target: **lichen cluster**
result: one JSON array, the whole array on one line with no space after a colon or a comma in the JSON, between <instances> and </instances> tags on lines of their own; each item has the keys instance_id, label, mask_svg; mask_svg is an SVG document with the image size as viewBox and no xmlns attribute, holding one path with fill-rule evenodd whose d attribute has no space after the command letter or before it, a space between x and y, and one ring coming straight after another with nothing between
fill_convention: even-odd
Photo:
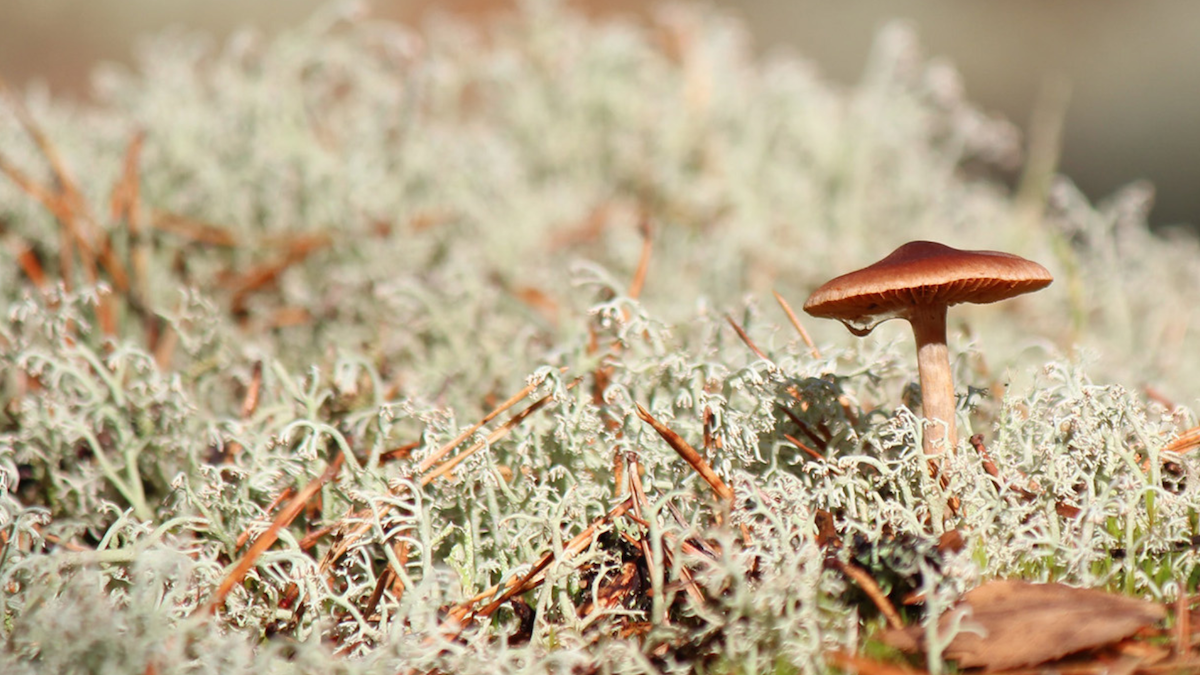
<instances>
[{"instance_id":1,"label":"lichen cluster","mask_svg":"<svg viewBox=\"0 0 1200 675\"><path fill-rule=\"evenodd\" d=\"M112 255L134 273L128 286L63 261L64 223L12 179L0 179L0 293L7 311L0 325L0 631L3 672L330 673L662 672L823 672L827 650L859 648L881 621L833 560L862 566L889 592L924 591L928 610L939 610L984 577L1050 579L1167 599L1196 584L1197 463L1187 455L1164 457L1164 446L1196 420L1144 396L1146 383L1186 404L1199 392L1200 352L1183 348L1196 330L1197 242L1160 240L1147 231L1142 187L1093 208L1061 177L1046 196L1011 194L994 176L1019 164L1019 135L967 103L950 67L922 59L907 28L884 29L860 85L839 90L794 55L757 56L737 21L694 7L665 7L649 23L589 22L554 3L533 3L487 30L447 20L414 32L336 5L276 38L243 31L225 43L178 32L145 42L136 70L97 72L93 102L69 104L34 88L17 95L69 168ZM996 471L964 440L940 487L924 471L911 344L887 329L864 341L808 318L821 351L815 356L790 326L771 289L798 305L818 283L916 238L1019 253L1046 263L1059 281L1040 295L952 318L963 439L978 433ZM318 480L338 455L345 464L210 614L214 594L292 493ZM52 168L7 99L0 109L0 157L37 182L55 184ZM550 552L543 583L484 620L454 627L447 617L471 597L525 574ZM637 413L637 405L696 447L735 493L725 504ZM527 385L529 395L451 449L451 456L490 439L445 475L426 481L420 463ZM139 133L137 232L106 210L131 140ZM571 540L629 497L631 465L646 493L642 524L622 515L573 550ZM633 559L643 588L605 605L601 594ZM38 287L19 257L31 250L52 282ZM957 529L965 546L941 546L944 529ZM643 288L631 289L640 260L649 260ZM762 358L737 336L728 319L746 331Z\"/></svg>"}]
</instances>

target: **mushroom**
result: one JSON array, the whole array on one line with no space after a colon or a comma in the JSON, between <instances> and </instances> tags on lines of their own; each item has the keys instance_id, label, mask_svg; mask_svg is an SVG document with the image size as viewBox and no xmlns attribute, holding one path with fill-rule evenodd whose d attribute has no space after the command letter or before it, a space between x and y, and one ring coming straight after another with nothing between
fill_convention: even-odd
<instances>
[{"instance_id":1,"label":"mushroom","mask_svg":"<svg viewBox=\"0 0 1200 675\"><path fill-rule=\"evenodd\" d=\"M916 241L905 244L880 261L860 270L834 278L813 292L804 305L804 310L815 317L839 319L855 336L865 336L881 322L895 318L907 319L913 328L916 343L923 412L927 428L924 434L924 452L928 455L954 451L957 444L954 389L946 340L946 311L948 306L965 302L991 303L1044 288L1052 282L1052 276L1043 266L1015 255L1000 252L960 250L934 242Z\"/></svg>"}]
</instances>

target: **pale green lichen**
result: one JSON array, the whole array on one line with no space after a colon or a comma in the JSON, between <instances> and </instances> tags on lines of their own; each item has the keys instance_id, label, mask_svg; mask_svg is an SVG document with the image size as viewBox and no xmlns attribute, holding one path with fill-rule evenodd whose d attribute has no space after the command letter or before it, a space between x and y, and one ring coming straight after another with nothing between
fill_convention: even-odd
<instances>
[{"instance_id":1,"label":"pale green lichen","mask_svg":"<svg viewBox=\"0 0 1200 675\"><path fill-rule=\"evenodd\" d=\"M566 672L822 672L825 649L858 646L878 623L817 542L818 516L831 513L850 557L877 574L886 590L924 590L934 611L986 576L1052 579L1166 599L1197 584L1195 459L1160 460L1166 442L1196 420L1148 402L1134 390L1147 382L1178 397L1195 397L1199 354L1182 346L1195 329L1196 241L1160 241L1145 230L1145 193L1134 187L1095 209L1059 178L1043 217L1029 219L983 170L1015 159L1016 132L968 105L947 66L923 61L903 26L884 30L860 86L839 92L794 56L754 57L737 22L698 8L665 8L651 26L588 22L551 3L533 3L487 36L452 21L416 33L335 7L275 39L244 32L219 47L200 35L174 34L147 41L137 71L99 73L94 104L70 106L33 89L23 97L94 205L105 204L134 130L147 133L140 172L143 206L220 225L239 245L210 247L162 230L151 235L143 306L180 338L165 370L146 341L146 320L125 304L114 340L101 339L93 307L109 286L39 292L19 273L14 246L0 247L4 424L0 438L0 570L5 672ZM912 346L887 326L867 341L810 320L824 355L811 356L769 297L776 288L796 306L817 283L917 238L1019 252L1048 264L1059 280L1037 296L951 315L964 432L981 433L1002 477L994 481L966 444L951 462L944 491L927 477L912 396ZM611 533L548 569L547 583L524 595L537 617L525 642L513 609L448 640L440 610L524 572L613 507L614 453L634 453L643 470L656 566L644 602L578 615L623 562ZM315 480L338 449L351 449L339 480L322 488L322 520L287 527L211 620L200 611L241 553L239 536L266 531L277 495ZM529 382L549 403L442 479L420 488L414 465ZM14 183L0 180L0 221L10 242L34 245L54 278L60 225ZM634 412L637 403L700 448L737 493L727 524L716 526L707 486ZM294 264L232 317L228 276L279 258L282 239L327 233L333 244ZM51 174L7 107L0 117L2 154L42 181ZM304 534L332 522L368 527L330 571L319 566L335 535L303 550ZM935 533L950 493L958 497L966 549L939 555ZM644 216L653 229L650 274L640 298L629 297ZM827 462L813 461L783 436L804 437L784 407L829 446ZM371 616L363 612L387 567L398 571L402 598L389 586ZM708 600L696 606L677 582L685 561ZM239 410L260 363L262 394L251 416ZM724 321L731 314L769 358L756 358ZM615 636L626 620L657 624L642 640ZM611 368L603 402L593 401L590 372ZM683 551L689 536L720 545L713 557ZM412 460L381 462L384 452L418 440ZM272 325L277 308L302 308L308 320ZM1098 355L1085 367L1065 356L1079 345ZM134 247L123 226L113 229L118 255ZM467 439L481 441L506 415ZM1011 381L1001 401L988 390Z\"/></svg>"}]
</instances>

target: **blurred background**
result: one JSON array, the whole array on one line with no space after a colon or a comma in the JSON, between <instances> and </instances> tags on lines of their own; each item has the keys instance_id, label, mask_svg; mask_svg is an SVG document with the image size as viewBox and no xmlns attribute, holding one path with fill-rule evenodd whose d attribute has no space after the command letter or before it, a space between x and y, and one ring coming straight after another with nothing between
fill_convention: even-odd
<instances>
[{"instance_id":1,"label":"blurred background","mask_svg":"<svg viewBox=\"0 0 1200 675\"><path fill-rule=\"evenodd\" d=\"M1196 112L1200 104L1200 5L1172 0L1144 0L1134 3L1111 0L1011 0L1002 4L951 0L859 0L850 4L818 0L721 0L715 4L744 19L760 52L786 48L807 58L831 81L849 85L857 81L876 30L889 19L907 18L916 26L926 56L945 58L959 69L970 100L1028 130L1035 116L1063 120L1061 169L1095 201L1131 181L1146 179L1154 184L1158 196L1149 220L1156 227L1200 224L1200 193L1195 184L1200 162L1200 127ZM179 25L224 36L236 27L250 24L268 32L300 22L325 0L2 0L0 7L0 75L19 88L32 81L45 82L56 95L86 99L91 68L99 61L130 63L138 36ZM418 24L433 11L456 13L480 20L513 8L513 0L374 0L376 14ZM654 2L627 0L591 0L575 3L593 15L636 14L649 12Z\"/></svg>"}]
</instances>

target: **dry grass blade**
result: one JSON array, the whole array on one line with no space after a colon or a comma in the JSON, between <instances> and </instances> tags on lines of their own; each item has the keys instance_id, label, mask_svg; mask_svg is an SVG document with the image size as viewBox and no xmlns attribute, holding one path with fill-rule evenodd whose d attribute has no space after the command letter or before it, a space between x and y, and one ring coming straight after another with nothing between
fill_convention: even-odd
<instances>
[{"instance_id":1,"label":"dry grass blade","mask_svg":"<svg viewBox=\"0 0 1200 675\"><path fill-rule=\"evenodd\" d=\"M65 201L56 194L37 183L0 154L0 173L4 174L19 188L44 206L63 226L60 236L61 244L59 248L59 274L65 288L69 290L73 288L74 252L77 244L85 261L93 259L91 250L87 243L77 236L74 226L74 214ZM95 272L93 262L89 267L93 277Z\"/></svg>"},{"instance_id":2,"label":"dry grass blade","mask_svg":"<svg viewBox=\"0 0 1200 675\"><path fill-rule=\"evenodd\" d=\"M511 418L481 441L451 458L436 468L421 476L420 485L424 486L454 469L457 465L480 449L503 438L532 413L544 406L552 399L553 395L548 394ZM580 380L578 378L567 386L568 390L577 385Z\"/></svg>"},{"instance_id":3,"label":"dry grass blade","mask_svg":"<svg viewBox=\"0 0 1200 675\"><path fill-rule=\"evenodd\" d=\"M1169 452L1180 453L1187 452L1200 447L1200 425L1189 429L1184 432L1165 446L1164 450Z\"/></svg>"},{"instance_id":4,"label":"dry grass blade","mask_svg":"<svg viewBox=\"0 0 1200 675\"><path fill-rule=\"evenodd\" d=\"M648 503L641 479L641 469L635 455L629 458L629 481L634 500L634 514L640 522L645 530L637 542L641 549L648 569L653 576L654 568L654 560L650 541L646 537L650 535L649 524L643 509ZM704 604L705 598L688 570L682 565L679 569L686 591L691 599L698 604ZM663 547L664 554L669 568L674 568L673 555L671 547Z\"/></svg>"},{"instance_id":5,"label":"dry grass blade","mask_svg":"<svg viewBox=\"0 0 1200 675\"><path fill-rule=\"evenodd\" d=\"M448 442L424 459L418 466L418 473L423 473L443 458L456 447L493 419L523 400L539 386L540 382L535 382L528 385L487 414L477 423L465 430L452 440ZM559 371L565 373L567 369L563 368Z\"/></svg>"},{"instance_id":6,"label":"dry grass blade","mask_svg":"<svg viewBox=\"0 0 1200 675\"><path fill-rule=\"evenodd\" d=\"M43 534L45 541L60 547L67 551L78 552L90 552L96 550L92 547L87 546L71 541L65 541L53 534ZM7 531L2 538L0 536L0 544L8 545L11 541ZM0 545L0 555L4 555L4 547Z\"/></svg>"},{"instance_id":7,"label":"dry grass blade","mask_svg":"<svg viewBox=\"0 0 1200 675\"><path fill-rule=\"evenodd\" d=\"M399 460L406 459L411 456L412 451L421 445L421 441L412 441L412 442L390 449L380 454L379 460L381 464Z\"/></svg>"},{"instance_id":8,"label":"dry grass blade","mask_svg":"<svg viewBox=\"0 0 1200 675\"><path fill-rule=\"evenodd\" d=\"M627 294L631 299L638 299L644 287L645 279L648 273L653 241L648 213L643 207L639 227L643 240L643 245L636 270L630 284ZM613 370L611 363L602 359L593 373L592 399L598 408L605 409L605 395ZM623 495L627 483L624 475L625 463L618 453L614 452L612 459L613 483L613 497L619 497ZM605 412L605 425L618 437L622 435L620 422L612 415ZM599 351L599 343L594 326L589 326L589 338L588 353L593 354ZM614 339L609 346L609 354L616 357L621 351L621 343ZM628 321L630 317L629 307L623 307L621 311L622 320Z\"/></svg>"},{"instance_id":9,"label":"dry grass blade","mask_svg":"<svg viewBox=\"0 0 1200 675\"><path fill-rule=\"evenodd\" d=\"M803 433L819 448L819 451L822 456L828 452L828 441L820 436L807 424L796 415L789 409L781 405L777 406L800 430Z\"/></svg>"},{"instance_id":10,"label":"dry grass blade","mask_svg":"<svg viewBox=\"0 0 1200 675\"><path fill-rule=\"evenodd\" d=\"M122 175L112 192L110 203L110 217L114 227L119 223L124 222L129 235L132 278L131 286L134 290L135 297L143 299L146 297L149 253L141 223L140 188L139 170L141 154L145 137L144 131L138 130L131 139L124 159ZM106 255L112 255L111 246L105 246L104 251Z\"/></svg>"},{"instance_id":11,"label":"dry grass blade","mask_svg":"<svg viewBox=\"0 0 1200 675\"><path fill-rule=\"evenodd\" d=\"M449 472L462 461L486 445L493 443L501 439L530 414L545 404L552 397L546 396L516 415L482 441L452 458L448 461L420 479L420 485L425 486L437 478ZM346 534L327 552L320 564L321 571L326 573L372 526L372 521L364 520ZM385 505L375 517L382 517L392 508ZM415 446L411 445L396 450L401 454L410 450ZM578 378L567 386L568 390L577 385L583 378ZM407 488L392 491L398 493Z\"/></svg>"},{"instance_id":12,"label":"dry grass blade","mask_svg":"<svg viewBox=\"0 0 1200 675\"><path fill-rule=\"evenodd\" d=\"M824 461L824 456L789 434L785 433L783 437L812 458L819 461Z\"/></svg>"},{"instance_id":13,"label":"dry grass blade","mask_svg":"<svg viewBox=\"0 0 1200 675\"><path fill-rule=\"evenodd\" d=\"M1144 385L1143 392L1148 399L1166 408L1168 412L1175 413L1178 409L1178 405L1157 388L1151 385Z\"/></svg>"},{"instance_id":14,"label":"dry grass blade","mask_svg":"<svg viewBox=\"0 0 1200 675\"><path fill-rule=\"evenodd\" d=\"M197 243L226 248L236 247L239 243L237 238L225 228L214 224L205 222L179 214L157 210L152 212L150 222L151 226L160 231L176 235Z\"/></svg>"},{"instance_id":15,"label":"dry grass blade","mask_svg":"<svg viewBox=\"0 0 1200 675\"><path fill-rule=\"evenodd\" d=\"M4 158L0 156L0 170L22 189L42 204L62 225L60 255L60 276L65 288L72 288L72 274L74 267L74 255L77 250L87 282L93 286L99 283L95 244L97 227L95 218L90 214L87 202L61 156L20 98L13 93L4 80L0 77L0 95L7 99L20 123L49 164L59 187L55 190L48 189L27 176ZM116 336L116 316L111 297L105 294L99 294L95 311L101 331L107 336ZM127 288L128 278L115 255L108 251L100 259L115 287L122 291Z\"/></svg>"},{"instance_id":16,"label":"dry grass blade","mask_svg":"<svg viewBox=\"0 0 1200 675\"><path fill-rule=\"evenodd\" d=\"M648 215L643 211L639 225L639 229L643 237L643 246L637 267L628 291L628 296L632 299L638 299L643 288L648 271L653 246L652 233Z\"/></svg>"},{"instance_id":17,"label":"dry grass blade","mask_svg":"<svg viewBox=\"0 0 1200 675\"><path fill-rule=\"evenodd\" d=\"M495 585L448 612L443 628L453 636L457 636L464 626L464 620L469 616L484 618L489 616L510 599L534 587L536 578L555 560L553 551L545 553L532 568L518 579L513 579L503 585ZM624 515L633 508L633 500L631 496L590 524L564 546L564 560L579 553L587 547L598 528ZM485 599L499 594L504 589L502 593L481 610L472 613L471 607Z\"/></svg>"},{"instance_id":18,"label":"dry grass blade","mask_svg":"<svg viewBox=\"0 0 1200 675\"><path fill-rule=\"evenodd\" d=\"M121 177L114 187L110 199L110 218L114 221L125 220L130 226L130 230L137 230L139 224L134 217L139 202L140 184L138 176L141 152L146 134L140 130L134 133L127 148L123 164Z\"/></svg>"},{"instance_id":19,"label":"dry grass blade","mask_svg":"<svg viewBox=\"0 0 1200 675\"><path fill-rule=\"evenodd\" d=\"M638 565L633 562L624 562L615 574L610 575L606 574L595 588L593 594L582 602L577 608L577 614L581 619L599 611L611 610L619 607L630 598L639 597L644 591L642 585Z\"/></svg>"},{"instance_id":20,"label":"dry grass blade","mask_svg":"<svg viewBox=\"0 0 1200 675\"><path fill-rule=\"evenodd\" d=\"M17 261L23 273L40 291L45 292L48 288L48 280L43 267L32 247L14 237L9 237L5 240L10 252Z\"/></svg>"},{"instance_id":21,"label":"dry grass blade","mask_svg":"<svg viewBox=\"0 0 1200 675\"><path fill-rule=\"evenodd\" d=\"M637 415L644 421L651 425L660 436L709 484L720 500L727 502L732 502L734 495L733 490L729 488L697 451L680 436L657 420L639 404L636 404Z\"/></svg>"},{"instance_id":22,"label":"dry grass blade","mask_svg":"<svg viewBox=\"0 0 1200 675\"><path fill-rule=\"evenodd\" d=\"M982 466L986 473L993 478L1000 480L1000 475L999 470L988 452L984 443L982 434L976 434L970 437L969 441L973 448L980 454L981 458Z\"/></svg>"},{"instance_id":23,"label":"dry grass blade","mask_svg":"<svg viewBox=\"0 0 1200 675\"><path fill-rule=\"evenodd\" d=\"M1192 674L1200 672L1200 658L1188 658L1184 659L1171 660L1167 662L1149 665L1139 665L1134 672L1138 675L1156 675L1160 673L1164 675L1171 675ZM1040 671L1035 675L1040 675L1045 671ZM1104 675L1111 671L1104 670Z\"/></svg>"},{"instance_id":24,"label":"dry grass blade","mask_svg":"<svg viewBox=\"0 0 1200 675\"><path fill-rule=\"evenodd\" d=\"M650 542L646 537L649 530L649 524L646 520L643 508L647 500L641 483L640 468L635 455L627 456L628 466L628 478L630 489L633 499L633 511L639 522L644 523L643 527L645 531L637 539L636 545L640 548L648 571L653 579L655 572L655 562Z\"/></svg>"},{"instance_id":25,"label":"dry grass blade","mask_svg":"<svg viewBox=\"0 0 1200 675\"><path fill-rule=\"evenodd\" d=\"M61 187L63 195L72 207L79 208L84 207L84 201L66 164L21 99L13 93L7 83L0 77L0 91L7 99L20 123L49 164Z\"/></svg>"},{"instance_id":26,"label":"dry grass blade","mask_svg":"<svg viewBox=\"0 0 1200 675\"><path fill-rule=\"evenodd\" d=\"M273 262L258 266L236 277L228 284L232 289L230 305L232 312L237 316L245 313L248 299L251 295L273 284L289 268L302 262L314 253L331 245L333 241L332 236L322 233L308 235L302 235L294 238L281 258Z\"/></svg>"},{"instance_id":27,"label":"dry grass blade","mask_svg":"<svg viewBox=\"0 0 1200 675\"><path fill-rule=\"evenodd\" d=\"M39 188L36 193L30 192L44 204L66 227L79 250L86 270L90 268L89 281L95 284L95 255L92 242L94 233L83 231L83 225L94 229L96 220L88 211L86 202L65 162L19 96L15 95L4 80L0 77L0 93L7 99L24 130L34 142L51 168L59 187L56 191Z\"/></svg>"},{"instance_id":28,"label":"dry grass blade","mask_svg":"<svg viewBox=\"0 0 1200 675\"><path fill-rule=\"evenodd\" d=\"M855 582L877 607L885 618L892 629L902 629L904 625L899 613L875 580L862 568L852 563L846 562L833 558L833 564L846 576Z\"/></svg>"},{"instance_id":29,"label":"dry grass blade","mask_svg":"<svg viewBox=\"0 0 1200 675\"><path fill-rule=\"evenodd\" d=\"M41 204L53 215L61 220L69 215L69 213L51 191L47 189L31 178L18 168L0 153L0 172L7 176L17 187Z\"/></svg>"},{"instance_id":30,"label":"dry grass blade","mask_svg":"<svg viewBox=\"0 0 1200 675\"><path fill-rule=\"evenodd\" d=\"M267 506L264 510L264 514L271 514L286 500L291 499L296 493L295 487L287 487L278 494ZM239 550L247 543L252 535L248 528L241 533L235 542L235 548Z\"/></svg>"},{"instance_id":31,"label":"dry grass blade","mask_svg":"<svg viewBox=\"0 0 1200 675\"><path fill-rule=\"evenodd\" d=\"M727 314L725 318L729 324L735 331L743 342L753 353L761 359L773 363L771 359L762 352L743 329L739 326L731 316Z\"/></svg>"},{"instance_id":32,"label":"dry grass blade","mask_svg":"<svg viewBox=\"0 0 1200 675\"><path fill-rule=\"evenodd\" d=\"M997 488L1005 486L1014 493L1012 497L1018 497L1027 501L1035 498L1038 494L1011 481L1006 484L985 446L982 434L976 434L969 439L971 446L981 455L981 466L989 476L996 480ZM1061 502L1057 502L1056 508L1061 516L1068 517L1074 517L1078 515L1078 510L1073 507L1067 507ZM1026 478L1024 474L1017 471L1022 478ZM1074 510L1073 516L1069 511Z\"/></svg>"},{"instance_id":33,"label":"dry grass blade","mask_svg":"<svg viewBox=\"0 0 1200 675\"><path fill-rule=\"evenodd\" d=\"M233 587L240 582L262 554L278 539L279 532L290 524L301 512L309 500L316 495L323 486L336 478L345 459L344 454L340 451L322 474L307 485L292 498L279 513L269 528L258 537L232 570L226 576L205 608L210 613L216 613Z\"/></svg>"},{"instance_id":34,"label":"dry grass blade","mask_svg":"<svg viewBox=\"0 0 1200 675\"><path fill-rule=\"evenodd\" d=\"M716 560L720 555L720 547L709 543L699 538L694 538L689 540L685 539L681 546L686 553L704 556L712 560ZM690 526L680 510L669 500L666 505L679 527L685 530Z\"/></svg>"},{"instance_id":35,"label":"dry grass blade","mask_svg":"<svg viewBox=\"0 0 1200 675\"><path fill-rule=\"evenodd\" d=\"M163 322L161 333L152 332L153 339L147 341L153 345L155 363L161 372L169 370L179 341L179 336L169 323Z\"/></svg>"},{"instance_id":36,"label":"dry grass blade","mask_svg":"<svg viewBox=\"0 0 1200 675\"><path fill-rule=\"evenodd\" d=\"M774 296L810 351L810 354L815 358L821 358L821 354L809 335L790 306L778 292L772 291Z\"/></svg>"},{"instance_id":37,"label":"dry grass blade","mask_svg":"<svg viewBox=\"0 0 1200 675\"><path fill-rule=\"evenodd\" d=\"M98 254L100 262L108 273L114 288L121 293L128 293L130 289L130 281L129 276L108 239L104 238L100 245Z\"/></svg>"},{"instance_id":38,"label":"dry grass blade","mask_svg":"<svg viewBox=\"0 0 1200 675\"><path fill-rule=\"evenodd\" d=\"M373 616L376 610L385 590L395 580L395 574L390 567L386 567L379 575L376 581L375 587L364 608L363 615L369 618Z\"/></svg>"},{"instance_id":39,"label":"dry grass blade","mask_svg":"<svg viewBox=\"0 0 1200 675\"><path fill-rule=\"evenodd\" d=\"M244 396L241 408L241 418L245 420L250 418L257 408L261 389L262 377L262 361L255 362L250 381ZM244 450L242 444L236 441L231 441L225 445L223 453L223 461L227 463L232 462L234 457Z\"/></svg>"},{"instance_id":40,"label":"dry grass blade","mask_svg":"<svg viewBox=\"0 0 1200 675\"><path fill-rule=\"evenodd\" d=\"M389 584L392 588L395 602L399 602L403 598L405 588L401 576L390 562L379 575L373 592L364 608L363 615L372 620L380 620L375 616L378 605ZM408 553L409 549L408 542L402 538L393 544L392 550L396 557L396 561L401 568L407 565L409 557Z\"/></svg>"},{"instance_id":41,"label":"dry grass blade","mask_svg":"<svg viewBox=\"0 0 1200 675\"><path fill-rule=\"evenodd\" d=\"M248 419L254 414L257 409L259 402L263 377L263 365L261 360L255 362L252 373L250 382L247 388L243 401L240 412L242 419Z\"/></svg>"},{"instance_id":42,"label":"dry grass blade","mask_svg":"<svg viewBox=\"0 0 1200 675\"><path fill-rule=\"evenodd\" d=\"M308 533L298 542L297 547L304 551L308 551L315 547L320 539L328 535L338 529L338 524L327 524Z\"/></svg>"}]
</instances>

